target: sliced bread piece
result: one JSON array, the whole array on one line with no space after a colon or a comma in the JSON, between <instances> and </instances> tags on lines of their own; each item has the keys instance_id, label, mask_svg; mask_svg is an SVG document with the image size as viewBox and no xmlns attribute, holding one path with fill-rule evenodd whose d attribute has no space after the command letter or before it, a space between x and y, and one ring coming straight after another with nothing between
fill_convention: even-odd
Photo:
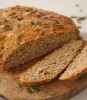
<instances>
[{"instance_id":1,"label":"sliced bread piece","mask_svg":"<svg viewBox=\"0 0 87 100\"><path fill-rule=\"evenodd\" d=\"M87 72L87 43L85 46L81 51L75 58L71 64L70 62L70 64L66 70L59 78L61 80L76 80L77 79L85 73Z\"/></svg>"},{"instance_id":2,"label":"sliced bread piece","mask_svg":"<svg viewBox=\"0 0 87 100\"><path fill-rule=\"evenodd\" d=\"M80 40L74 40L70 42L69 43L64 45L64 46L57 50L56 50L47 56L42 60L37 63L26 71L20 75L20 82L23 84L28 85L32 85L43 84L48 82L57 77L67 66L74 58L78 53L82 46L82 41Z\"/></svg>"}]
</instances>

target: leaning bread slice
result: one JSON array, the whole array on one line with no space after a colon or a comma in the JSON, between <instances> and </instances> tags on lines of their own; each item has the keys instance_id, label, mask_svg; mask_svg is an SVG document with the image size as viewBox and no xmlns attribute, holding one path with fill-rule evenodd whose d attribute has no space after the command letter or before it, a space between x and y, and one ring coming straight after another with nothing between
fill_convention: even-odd
<instances>
[{"instance_id":1,"label":"leaning bread slice","mask_svg":"<svg viewBox=\"0 0 87 100\"><path fill-rule=\"evenodd\" d=\"M32 85L43 84L48 82L57 77L67 66L73 59L78 53L82 46L82 41L80 40L74 40L70 42L69 43L64 45L64 46L57 50L56 50L47 56L42 60L40 61L36 64L30 68L25 72L20 75L20 82L23 84L28 85Z\"/></svg>"},{"instance_id":2,"label":"leaning bread slice","mask_svg":"<svg viewBox=\"0 0 87 100\"><path fill-rule=\"evenodd\" d=\"M76 57L73 61L68 67L64 73L58 78L61 80L76 80L77 79L85 73L87 72L87 43L86 45L82 50Z\"/></svg>"}]
</instances>

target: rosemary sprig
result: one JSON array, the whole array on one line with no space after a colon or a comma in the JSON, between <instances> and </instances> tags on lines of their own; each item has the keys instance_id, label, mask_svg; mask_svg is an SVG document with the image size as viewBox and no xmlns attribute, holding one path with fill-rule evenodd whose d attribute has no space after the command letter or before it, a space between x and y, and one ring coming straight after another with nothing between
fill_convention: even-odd
<instances>
[{"instance_id":1,"label":"rosemary sprig","mask_svg":"<svg viewBox=\"0 0 87 100\"><path fill-rule=\"evenodd\" d=\"M85 15L84 17L78 17L77 20L78 23L82 23L80 22L86 19Z\"/></svg>"},{"instance_id":2,"label":"rosemary sprig","mask_svg":"<svg viewBox=\"0 0 87 100\"><path fill-rule=\"evenodd\" d=\"M82 16L80 17L76 16L72 16L69 18L76 19L76 20L80 25L81 21L82 21L86 19L87 19L87 16Z\"/></svg>"}]
</instances>

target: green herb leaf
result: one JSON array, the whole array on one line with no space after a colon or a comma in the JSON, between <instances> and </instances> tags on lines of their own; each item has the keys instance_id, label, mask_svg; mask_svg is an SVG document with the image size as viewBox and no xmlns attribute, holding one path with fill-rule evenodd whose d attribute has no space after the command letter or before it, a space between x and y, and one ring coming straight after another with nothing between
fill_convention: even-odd
<instances>
[{"instance_id":1,"label":"green herb leaf","mask_svg":"<svg viewBox=\"0 0 87 100\"><path fill-rule=\"evenodd\" d=\"M82 23L80 22L86 19L86 17L78 17L77 20L78 23Z\"/></svg>"},{"instance_id":2,"label":"green herb leaf","mask_svg":"<svg viewBox=\"0 0 87 100\"><path fill-rule=\"evenodd\" d=\"M51 21L52 28L53 27L57 26L59 28L63 28L63 25L62 24L58 22L58 23Z\"/></svg>"},{"instance_id":3,"label":"green herb leaf","mask_svg":"<svg viewBox=\"0 0 87 100\"><path fill-rule=\"evenodd\" d=\"M21 88L23 86L21 84L17 83L15 84L17 88Z\"/></svg>"},{"instance_id":4,"label":"green herb leaf","mask_svg":"<svg viewBox=\"0 0 87 100\"><path fill-rule=\"evenodd\" d=\"M31 90L34 92L38 92L40 90L36 87L30 87L30 91Z\"/></svg>"},{"instance_id":5,"label":"green herb leaf","mask_svg":"<svg viewBox=\"0 0 87 100\"><path fill-rule=\"evenodd\" d=\"M20 40L25 37L24 34L19 34L17 38L19 40Z\"/></svg>"},{"instance_id":6,"label":"green herb leaf","mask_svg":"<svg viewBox=\"0 0 87 100\"><path fill-rule=\"evenodd\" d=\"M37 10L38 9L27 7L26 6L25 11L28 12L30 11L32 13L36 12Z\"/></svg>"},{"instance_id":7,"label":"green herb leaf","mask_svg":"<svg viewBox=\"0 0 87 100\"><path fill-rule=\"evenodd\" d=\"M31 25L35 25L35 22L33 21L31 21Z\"/></svg>"},{"instance_id":8,"label":"green herb leaf","mask_svg":"<svg viewBox=\"0 0 87 100\"><path fill-rule=\"evenodd\" d=\"M27 87L27 91L28 93L32 93L32 92L29 87Z\"/></svg>"},{"instance_id":9,"label":"green herb leaf","mask_svg":"<svg viewBox=\"0 0 87 100\"><path fill-rule=\"evenodd\" d=\"M27 92L31 93L36 92L40 91L39 90L39 88L35 86L28 86L27 88Z\"/></svg>"},{"instance_id":10,"label":"green herb leaf","mask_svg":"<svg viewBox=\"0 0 87 100\"><path fill-rule=\"evenodd\" d=\"M58 27L63 28L63 25L59 23L60 24L57 24Z\"/></svg>"},{"instance_id":11,"label":"green herb leaf","mask_svg":"<svg viewBox=\"0 0 87 100\"><path fill-rule=\"evenodd\" d=\"M76 16L72 16L69 18L73 18L74 19L78 17Z\"/></svg>"},{"instance_id":12,"label":"green herb leaf","mask_svg":"<svg viewBox=\"0 0 87 100\"><path fill-rule=\"evenodd\" d=\"M42 26L42 22L38 21L37 21L36 25Z\"/></svg>"},{"instance_id":13,"label":"green herb leaf","mask_svg":"<svg viewBox=\"0 0 87 100\"><path fill-rule=\"evenodd\" d=\"M82 21L86 19L87 17L87 16L83 16L79 17L75 16L71 16L71 18L76 19L76 20L80 25L81 21Z\"/></svg>"},{"instance_id":14,"label":"green herb leaf","mask_svg":"<svg viewBox=\"0 0 87 100\"><path fill-rule=\"evenodd\" d=\"M86 19L85 15L84 17L78 17L79 20L85 20Z\"/></svg>"}]
</instances>

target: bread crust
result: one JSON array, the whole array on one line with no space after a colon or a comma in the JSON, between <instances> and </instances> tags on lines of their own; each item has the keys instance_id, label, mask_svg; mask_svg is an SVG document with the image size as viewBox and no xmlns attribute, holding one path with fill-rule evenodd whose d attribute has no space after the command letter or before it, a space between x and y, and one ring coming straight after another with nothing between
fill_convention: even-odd
<instances>
[{"instance_id":1,"label":"bread crust","mask_svg":"<svg viewBox=\"0 0 87 100\"><path fill-rule=\"evenodd\" d=\"M87 73L87 68L86 68L79 73L73 74L74 75L68 78L64 79L60 77L59 76L59 80L65 80L74 81L80 78L85 74Z\"/></svg>"},{"instance_id":2,"label":"bread crust","mask_svg":"<svg viewBox=\"0 0 87 100\"><path fill-rule=\"evenodd\" d=\"M62 72L63 71L64 71L75 57L77 55L81 48L83 43L81 42L83 41L77 42L81 44L80 45L79 48L76 44L75 46L73 41L70 42L73 44L69 44L68 46L67 43L59 49L58 48L59 51L55 50L55 51L48 55L40 61L38 62L30 68L21 74L20 75L20 80L21 84L26 85L32 85L30 86L35 85L39 85L47 83L58 77ZM56 71L59 66L59 69L60 67L59 71L54 74L53 76L49 77L48 75L48 77L44 79L45 78L38 79L40 78L36 79L34 78L33 80L31 79L28 80L28 79L30 76L34 77L39 76L37 77L41 76L39 75L40 72L44 72L45 71L46 73L47 69L44 68L48 66L48 65L52 66L56 66L55 69L56 67ZM78 47L76 51L78 52L74 55L73 56L72 58L68 57L70 58L67 63L65 59L66 64L63 62L64 60L63 58L63 61L62 62L61 58L62 57L57 55L61 54L59 53L63 54L62 58L63 57L64 58L65 57L65 53L64 55L65 52L61 52L63 53L60 52L61 49L61 51L65 50L64 46L66 46L67 45L67 50L69 50L69 46L70 45L70 46L73 45L73 47L77 46ZM59 61L61 61L62 65L63 66L59 65L59 63L58 63L58 66L56 64L57 62L59 62ZM52 59L54 59L50 57L54 57L55 61L52 62ZM51 70L52 68L53 67L49 67L47 68ZM57 56L59 57L57 57L54 55L52 54L56 54ZM56 59L55 58L55 57L58 58L61 60ZM74 49L71 49L71 53L72 55L72 50ZM52 75L52 72L48 72L51 74ZM35 70L37 73L37 74L34 72ZM43 74L40 75L43 76L45 75ZM53 64L55 63L55 64L55 65L51 65ZM38 71L39 68L39 73ZM51 62L50 60L51 58ZM67 53L66 54L67 56ZM50 63L47 63L48 62ZM62 67L62 69L61 68Z\"/></svg>"},{"instance_id":3,"label":"bread crust","mask_svg":"<svg viewBox=\"0 0 87 100\"><path fill-rule=\"evenodd\" d=\"M37 85L39 85L47 83L51 81L51 79L48 80L48 79L40 81L41 80L37 81L22 81L20 78L20 84L28 86L26 85L30 86ZM21 78L21 75L20 76Z\"/></svg>"},{"instance_id":4,"label":"bread crust","mask_svg":"<svg viewBox=\"0 0 87 100\"><path fill-rule=\"evenodd\" d=\"M73 75L69 77L63 78L63 76L61 76L65 73L63 73L59 76L59 80L65 80L74 81L78 79L86 73L87 73L87 67L86 67L78 73L74 73ZM78 55L82 53L84 48L87 46L87 41L83 40L83 46L81 50L78 54L73 60L70 64L72 64L75 59L78 59L77 56L78 58ZM67 70L67 69L69 66L65 69ZM86 66L87 66L87 65L86 64Z\"/></svg>"},{"instance_id":5,"label":"bread crust","mask_svg":"<svg viewBox=\"0 0 87 100\"><path fill-rule=\"evenodd\" d=\"M58 42L52 42L50 49L45 48L48 50L43 52L45 53L43 53L39 55L35 56L28 60L29 61L35 58L39 58L38 57L51 51L58 47L60 44L60 46L66 42L67 42L72 39L78 39L79 37L79 31L75 24L74 23L71 19L67 17L50 11L46 11L41 9L33 8L35 7L18 6L13 6L15 7L11 7L4 9L0 10L0 23L2 23L2 25L0 25L0 29L2 30L2 34L5 35L3 39L3 41L0 41L3 45L4 49L2 49L2 56L1 60L3 65L3 68L9 69L9 66L13 67L20 66L18 65L22 64L22 60L20 63L15 63L11 65L12 64L7 65L8 62L10 62L12 63L10 59L12 59L17 55L13 55L19 52L21 48L27 44L32 45L33 45L32 43L39 40L39 41L44 40L48 37L51 37L47 40L49 41L53 41L49 39L55 36L55 37L60 37L60 35L68 35L68 37L71 36L70 38L65 40L66 41L61 42L62 40ZM53 43L55 44L59 44L54 47L51 46L54 46ZM49 42L48 47L49 48L49 44L50 44ZM59 38L56 40L58 41ZM24 63L27 62L26 60ZM56 39L54 38L53 38L54 40ZM39 50L38 50L39 52L41 51ZM16 59L15 62L17 62ZM40 47L41 48L44 46ZM39 46L38 47L39 49Z\"/></svg>"}]
</instances>

